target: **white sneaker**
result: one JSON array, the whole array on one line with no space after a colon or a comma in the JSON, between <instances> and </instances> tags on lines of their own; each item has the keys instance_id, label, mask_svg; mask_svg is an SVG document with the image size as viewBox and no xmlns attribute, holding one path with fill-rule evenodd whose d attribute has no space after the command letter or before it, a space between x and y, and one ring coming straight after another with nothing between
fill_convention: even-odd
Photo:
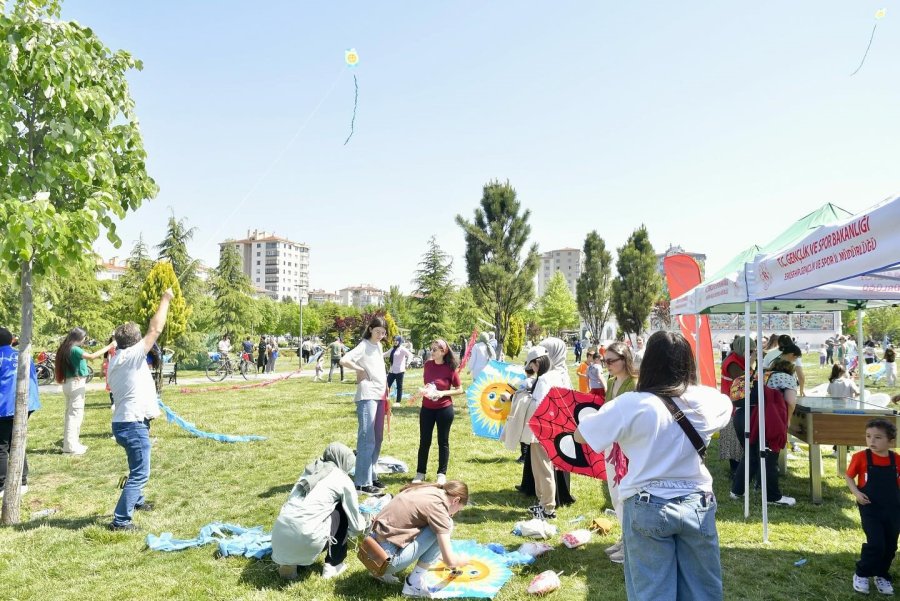
<instances>
[{"instance_id":1,"label":"white sneaker","mask_svg":"<svg viewBox=\"0 0 900 601\"><path fill-rule=\"evenodd\" d=\"M439 485L443 485L447 482L446 475L444 474L438 474L437 477L437 484Z\"/></svg>"},{"instance_id":2,"label":"white sneaker","mask_svg":"<svg viewBox=\"0 0 900 601\"><path fill-rule=\"evenodd\" d=\"M624 553L624 549L621 548L608 556L611 562L619 564L623 564L625 559Z\"/></svg>"},{"instance_id":3,"label":"white sneaker","mask_svg":"<svg viewBox=\"0 0 900 601\"><path fill-rule=\"evenodd\" d=\"M781 498L775 501L771 501L768 503L772 504L791 507L796 505L796 499L788 496L782 496Z\"/></svg>"},{"instance_id":4,"label":"white sneaker","mask_svg":"<svg viewBox=\"0 0 900 601\"><path fill-rule=\"evenodd\" d=\"M84 455L87 451L89 447L82 445L74 450L68 451L63 451L64 454L68 454L73 456L77 456Z\"/></svg>"},{"instance_id":5,"label":"white sneaker","mask_svg":"<svg viewBox=\"0 0 900 601\"><path fill-rule=\"evenodd\" d=\"M330 579L335 577L346 571L347 567L346 563L342 562L336 566L331 565L326 563L323 568L322 573L322 579Z\"/></svg>"},{"instance_id":6,"label":"white sneaker","mask_svg":"<svg viewBox=\"0 0 900 601\"><path fill-rule=\"evenodd\" d=\"M870 592L870 586L868 577L862 577L854 573L853 578L853 589L857 592L867 594Z\"/></svg>"},{"instance_id":7,"label":"white sneaker","mask_svg":"<svg viewBox=\"0 0 900 601\"><path fill-rule=\"evenodd\" d=\"M409 578L405 579L402 591L403 596L422 598L432 598L432 594L425 588L411 584Z\"/></svg>"},{"instance_id":8,"label":"white sneaker","mask_svg":"<svg viewBox=\"0 0 900 601\"><path fill-rule=\"evenodd\" d=\"M735 500L742 499L743 497L743 495L738 495L733 492L729 491L729 496L731 500Z\"/></svg>"},{"instance_id":9,"label":"white sneaker","mask_svg":"<svg viewBox=\"0 0 900 601\"><path fill-rule=\"evenodd\" d=\"M614 544L604 550L607 555L611 555L619 551L623 548L624 543L622 539L618 539Z\"/></svg>"},{"instance_id":10,"label":"white sneaker","mask_svg":"<svg viewBox=\"0 0 900 601\"><path fill-rule=\"evenodd\" d=\"M878 592L885 595L894 595L894 589L891 582L884 578L876 576L874 580L875 585Z\"/></svg>"},{"instance_id":11,"label":"white sneaker","mask_svg":"<svg viewBox=\"0 0 900 601\"><path fill-rule=\"evenodd\" d=\"M413 484L423 483L425 481L426 475L423 473L418 473L418 471L415 477L412 481Z\"/></svg>"}]
</instances>

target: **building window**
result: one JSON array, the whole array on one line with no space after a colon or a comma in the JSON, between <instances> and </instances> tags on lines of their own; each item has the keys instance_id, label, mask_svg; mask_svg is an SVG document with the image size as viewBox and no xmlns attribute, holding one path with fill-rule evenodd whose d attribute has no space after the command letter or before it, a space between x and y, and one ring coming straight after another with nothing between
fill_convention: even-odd
<instances>
[{"instance_id":1,"label":"building window","mask_svg":"<svg viewBox=\"0 0 900 601\"><path fill-rule=\"evenodd\" d=\"M259 248L261 247L261 244L259 243L257 243L256 247Z\"/></svg>"},{"instance_id":2,"label":"building window","mask_svg":"<svg viewBox=\"0 0 900 601\"><path fill-rule=\"evenodd\" d=\"M258 260L256 262L257 267L258 266L262 263Z\"/></svg>"}]
</instances>

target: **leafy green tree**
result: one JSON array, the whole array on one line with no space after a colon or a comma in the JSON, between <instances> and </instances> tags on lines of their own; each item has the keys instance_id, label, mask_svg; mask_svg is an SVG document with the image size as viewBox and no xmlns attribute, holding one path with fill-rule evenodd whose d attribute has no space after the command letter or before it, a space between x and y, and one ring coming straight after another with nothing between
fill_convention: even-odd
<instances>
[{"instance_id":1,"label":"leafy green tree","mask_svg":"<svg viewBox=\"0 0 900 601\"><path fill-rule=\"evenodd\" d=\"M451 322L453 327L452 330L452 336L454 340L465 340L467 343L471 335L472 331L476 329L483 329L483 325L480 320L485 320L485 316L476 303L471 289L467 286L461 286L455 290L453 296Z\"/></svg>"},{"instance_id":2,"label":"leafy green tree","mask_svg":"<svg viewBox=\"0 0 900 601\"><path fill-rule=\"evenodd\" d=\"M523 318L520 314L515 314L510 321L510 329L509 334L504 342L504 353L507 359L512 359L517 357L521 351L524 345L526 332L525 322Z\"/></svg>"},{"instance_id":3,"label":"leafy green tree","mask_svg":"<svg viewBox=\"0 0 900 601\"><path fill-rule=\"evenodd\" d=\"M135 243L126 262L126 270L122 277L115 282L109 302L109 311L113 321L116 325L130 321L136 321L137 315L137 300L140 289L147 277L155 262L150 256L148 248L141 235Z\"/></svg>"},{"instance_id":4,"label":"leafy green tree","mask_svg":"<svg viewBox=\"0 0 900 601\"><path fill-rule=\"evenodd\" d=\"M89 254L102 226L111 242L119 244L115 221L157 194L157 187L146 171L146 156L125 73L142 65L124 51L111 52L91 29L74 22L61 21L59 0L17 0L9 4L0 0L0 143L0 220L4 231L0 239L0 262L19 279L21 292L20 350L11 454L3 502L2 521L7 524L19 522L20 484L27 434L28 362L32 354L34 284L49 274L66 274L81 256Z\"/></svg>"},{"instance_id":5,"label":"leafy green tree","mask_svg":"<svg viewBox=\"0 0 900 601\"><path fill-rule=\"evenodd\" d=\"M451 298L453 291L452 280L452 258L440 248L434 236L428 241L428 247L420 262L413 281L416 287L415 293L417 297L411 327L413 337L423 343L439 338L449 338L452 332L451 315Z\"/></svg>"},{"instance_id":6,"label":"leafy green tree","mask_svg":"<svg viewBox=\"0 0 900 601\"><path fill-rule=\"evenodd\" d=\"M66 277L49 276L56 281L55 290L58 299L53 303L49 311L58 318L52 321L54 331L45 333L58 335L77 326L85 329L91 337L105 342L112 333L115 325L106 309L107 305L104 301L105 289L97 277L98 267L90 255L86 255L72 267Z\"/></svg>"},{"instance_id":7,"label":"leafy green tree","mask_svg":"<svg viewBox=\"0 0 900 601\"><path fill-rule=\"evenodd\" d=\"M563 330L578 327L578 319L577 306L565 278L560 271L556 271L548 283L545 291L539 302L539 317L541 325L549 331L559 336Z\"/></svg>"},{"instance_id":8,"label":"leafy green tree","mask_svg":"<svg viewBox=\"0 0 900 601\"><path fill-rule=\"evenodd\" d=\"M618 256L616 264L618 274L612 284L612 308L621 329L627 335L638 334L644 329L649 315L661 292L661 278L657 270L657 259L645 226L643 225L630 235L624 246L618 249Z\"/></svg>"},{"instance_id":9,"label":"leafy green tree","mask_svg":"<svg viewBox=\"0 0 900 601\"><path fill-rule=\"evenodd\" d=\"M585 256L585 266L576 283L576 300L579 313L592 332L593 337L599 339L610 314L611 278L612 255L607 250L604 241L596 231L591 231L586 237L583 248Z\"/></svg>"},{"instance_id":10,"label":"leafy green tree","mask_svg":"<svg viewBox=\"0 0 900 601\"><path fill-rule=\"evenodd\" d=\"M471 223L458 214L455 220L465 233L466 251L465 255L468 283L479 306L489 315L496 328L496 337L502 349L512 316L527 307L534 297L534 280L539 264L537 245L533 244L526 250L526 246L531 230L529 223L530 211L526 210L520 214L521 205L511 184L492 181L484 186L480 207L475 210L474 219Z\"/></svg>"},{"instance_id":11,"label":"leafy green tree","mask_svg":"<svg viewBox=\"0 0 900 601\"><path fill-rule=\"evenodd\" d=\"M221 247L219 264L212 274L211 286L216 308L216 321L217 331L221 334L228 333L233 340L247 332L252 328L254 310L252 293L253 289L249 277L243 272L241 256L232 244L225 244Z\"/></svg>"},{"instance_id":12,"label":"leafy green tree","mask_svg":"<svg viewBox=\"0 0 900 601\"><path fill-rule=\"evenodd\" d=\"M885 307L881 308L866 310L863 322L864 334L865 338L875 340L880 342L886 334L896 345L896 341L900 340L900 308L894 307ZM855 327L857 316L856 311L844 313L850 313L849 318L845 317L845 323L849 324L853 324L852 332L848 332L855 338L857 334L857 330Z\"/></svg>"},{"instance_id":13,"label":"leafy green tree","mask_svg":"<svg viewBox=\"0 0 900 601\"><path fill-rule=\"evenodd\" d=\"M413 301L409 296L402 294L398 285L392 285L385 296L384 301L384 309L393 316L399 327L409 327L411 323L411 318L413 307Z\"/></svg>"},{"instance_id":14,"label":"leafy green tree","mask_svg":"<svg viewBox=\"0 0 900 601\"><path fill-rule=\"evenodd\" d=\"M159 307L161 297L168 288L172 288L175 294L174 298L170 303L165 327L157 342L161 348L172 348L173 352L178 350L172 347L187 330L187 324L191 312L181 291L180 286L172 265L167 261L159 261L151 270L140 291L138 303L137 323L143 332Z\"/></svg>"}]
</instances>

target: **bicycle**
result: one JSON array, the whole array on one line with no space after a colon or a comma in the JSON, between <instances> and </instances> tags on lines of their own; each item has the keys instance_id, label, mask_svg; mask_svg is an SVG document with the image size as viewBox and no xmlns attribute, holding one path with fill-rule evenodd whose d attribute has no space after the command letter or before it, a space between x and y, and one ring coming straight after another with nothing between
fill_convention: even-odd
<instances>
[{"instance_id":1,"label":"bicycle","mask_svg":"<svg viewBox=\"0 0 900 601\"><path fill-rule=\"evenodd\" d=\"M245 380L249 380L250 377L255 376L255 366L249 359L249 354L243 353L238 364L236 370L231 358L227 355L222 355L218 353L211 353L210 356L211 361L206 368L206 374L209 379L214 382L221 381L227 377L239 372Z\"/></svg>"},{"instance_id":2,"label":"bicycle","mask_svg":"<svg viewBox=\"0 0 900 601\"><path fill-rule=\"evenodd\" d=\"M55 382L55 353L44 351L38 354L38 361L35 365L36 374L39 385L47 385ZM94 369L89 365L87 365L88 373L85 377L86 383L90 383L94 376Z\"/></svg>"}]
</instances>

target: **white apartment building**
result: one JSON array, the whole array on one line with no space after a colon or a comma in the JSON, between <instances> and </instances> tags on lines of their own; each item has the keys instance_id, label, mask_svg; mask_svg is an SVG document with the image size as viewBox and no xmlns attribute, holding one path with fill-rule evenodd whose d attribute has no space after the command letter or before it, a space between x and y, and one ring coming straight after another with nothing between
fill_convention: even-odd
<instances>
[{"instance_id":1,"label":"white apartment building","mask_svg":"<svg viewBox=\"0 0 900 601\"><path fill-rule=\"evenodd\" d=\"M361 309L367 306L372 305L379 306L383 305L385 292L366 283L365 285L353 286L339 290L341 304L349 306L353 306Z\"/></svg>"},{"instance_id":2,"label":"white apartment building","mask_svg":"<svg viewBox=\"0 0 900 601\"><path fill-rule=\"evenodd\" d=\"M342 302L341 295L336 292L330 292L320 289L316 289L314 290L310 290L308 294L309 298L309 303L322 303L329 302L341 304Z\"/></svg>"},{"instance_id":3,"label":"white apartment building","mask_svg":"<svg viewBox=\"0 0 900 601\"><path fill-rule=\"evenodd\" d=\"M127 260L121 260L117 257L111 257L108 261L104 261L98 256L96 260L99 268L96 275L98 280L118 280L127 272Z\"/></svg>"},{"instance_id":4,"label":"white apartment building","mask_svg":"<svg viewBox=\"0 0 900 601\"><path fill-rule=\"evenodd\" d=\"M242 240L230 240L220 243L220 247L230 244L235 247L242 259L243 270L255 288L264 289L269 296L277 300L287 297L304 304L308 303L309 267L309 246L280 237L266 231L248 230L246 238Z\"/></svg>"},{"instance_id":5,"label":"white apartment building","mask_svg":"<svg viewBox=\"0 0 900 601\"><path fill-rule=\"evenodd\" d=\"M542 253L541 262L538 272L537 297L539 298L544 294L546 287L556 271L560 271L565 278L573 297L576 295L576 283L584 268L585 257L582 249L572 248L565 248Z\"/></svg>"}]
</instances>

